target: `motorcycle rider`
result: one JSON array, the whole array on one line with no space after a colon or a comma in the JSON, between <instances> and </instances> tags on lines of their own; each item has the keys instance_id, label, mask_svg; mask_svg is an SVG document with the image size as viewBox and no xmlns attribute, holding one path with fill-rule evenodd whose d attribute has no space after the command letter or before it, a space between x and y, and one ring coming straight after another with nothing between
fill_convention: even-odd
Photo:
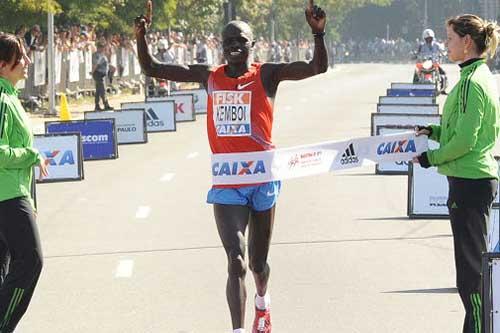
<instances>
[{"instance_id":1,"label":"motorcycle rider","mask_svg":"<svg viewBox=\"0 0 500 333\"><path fill-rule=\"evenodd\" d=\"M431 29L425 29L422 34L423 42L419 44L418 50L416 52L416 58L420 60L426 60L430 59L434 63L440 64L441 57L444 56L444 52L439 44L435 40L435 32ZM446 86L447 81L446 73L443 68L439 65L438 67L441 79L441 86L444 93ZM416 71L414 77L414 82L418 82L418 75Z\"/></svg>"},{"instance_id":2,"label":"motorcycle rider","mask_svg":"<svg viewBox=\"0 0 500 333\"><path fill-rule=\"evenodd\" d=\"M438 61L443 53L439 44L434 41L435 37L435 32L431 29L425 29L422 34L423 42L419 46L417 53L417 59L431 59L434 61Z\"/></svg>"}]
</instances>

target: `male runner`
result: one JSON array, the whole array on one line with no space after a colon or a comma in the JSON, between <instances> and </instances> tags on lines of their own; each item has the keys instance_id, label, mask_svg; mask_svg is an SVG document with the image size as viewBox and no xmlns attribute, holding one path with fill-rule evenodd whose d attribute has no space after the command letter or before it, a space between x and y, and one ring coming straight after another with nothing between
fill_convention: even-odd
<instances>
[{"instance_id":1,"label":"male runner","mask_svg":"<svg viewBox=\"0 0 500 333\"><path fill-rule=\"evenodd\" d=\"M141 16L136 19L136 32L139 60L145 75L174 81L201 83L208 93L208 110L207 119L208 137L212 153L237 153L269 150L274 148L272 141L273 105L279 83L285 80L300 80L325 72L328 67L328 59L324 41L326 13L310 0L305 12L306 20L311 28L315 43L313 59L309 62L250 64L249 57L255 44L252 31L248 24L240 21L232 21L223 29L223 54L227 64L217 67L200 64L186 66L160 63L149 54L146 39L146 27L152 22L152 0L147 3L147 16ZM214 213L218 231L228 258L228 275L226 293L231 315L234 333L245 333L244 324L246 297L245 279L247 263L245 261L245 230L249 228L248 246L249 250L249 265L256 284L257 294L255 298L256 314L252 332L271 333L270 308L270 298L267 291L270 269L267 260L274 220L276 200L280 190L280 181L262 184L215 186L209 191L207 202L214 204ZM234 106L242 106L248 111L236 120L224 111ZM247 130L234 132L235 127Z\"/></svg>"}]
</instances>

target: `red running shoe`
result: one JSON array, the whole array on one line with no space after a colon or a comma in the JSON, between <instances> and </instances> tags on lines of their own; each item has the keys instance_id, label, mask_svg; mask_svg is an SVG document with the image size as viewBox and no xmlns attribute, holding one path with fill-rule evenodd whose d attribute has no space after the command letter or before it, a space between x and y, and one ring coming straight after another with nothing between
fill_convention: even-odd
<instances>
[{"instance_id":1,"label":"red running shoe","mask_svg":"<svg viewBox=\"0 0 500 333\"><path fill-rule=\"evenodd\" d=\"M270 309L262 310L256 308L256 313L252 331L252 333L271 333L272 324L271 326L271 324Z\"/></svg>"}]
</instances>

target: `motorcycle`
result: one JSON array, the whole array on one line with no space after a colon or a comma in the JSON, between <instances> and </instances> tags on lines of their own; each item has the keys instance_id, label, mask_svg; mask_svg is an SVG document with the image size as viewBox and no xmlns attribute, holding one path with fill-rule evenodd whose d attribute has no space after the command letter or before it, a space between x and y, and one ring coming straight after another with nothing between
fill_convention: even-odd
<instances>
[{"instance_id":1,"label":"motorcycle","mask_svg":"<svg viewBox=\"0 0 500 333\"><path fill-rule=\"evenodd\" d=\"M435 84L436 90L437 95L442 94L446 94L445 90L446 90L448 84L446 75L442 71L438 59L431 57L427 57L423 59L418 59L415 68L413 83L428 83Z\"/></svg>"}]
</instances>

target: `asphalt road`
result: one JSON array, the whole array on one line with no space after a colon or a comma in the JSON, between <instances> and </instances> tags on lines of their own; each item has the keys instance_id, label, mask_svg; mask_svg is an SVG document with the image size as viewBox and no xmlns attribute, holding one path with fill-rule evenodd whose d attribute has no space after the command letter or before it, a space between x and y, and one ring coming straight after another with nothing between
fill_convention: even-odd
<instances>
[{"instance_id":1,"label":"asphalt road","mask_svg":"<svg viewBox=\"0 0 500 333\"><path fill-rule=\"evenodd\" d=\"M176 133L151 134L147 145L119 146L119 160L85 162L85 180L81 182L38 185L39 225L45 256L44 269L30 308L19 326L19 332L41 333L152 333L231 332L230 319L225 299L226 259L217 234L211 207L204 202L210 185L209 152L205 128L206 116L200 116L196 122L180 124ZM463 312L455 286L451 231L448 221L410 220L406 217L407 197L407 176L376 176L372 166L348 171L286 181L278 204L273 243L270 254L271 276L270 286L274 332L367 333L455 333L460 331ZM391 82L408 82L412 76L412 65L342 65L322 76L303 81L282 83L276 101L275 142L280 147L370 135L370 112L375 112L378 96L383 95ZM247 315L247 329L253 317L253 280L250 273L247 277L249 299ZM457 81L458 67L447 66L452 85Z\"/></svg>"}]
</instances>

